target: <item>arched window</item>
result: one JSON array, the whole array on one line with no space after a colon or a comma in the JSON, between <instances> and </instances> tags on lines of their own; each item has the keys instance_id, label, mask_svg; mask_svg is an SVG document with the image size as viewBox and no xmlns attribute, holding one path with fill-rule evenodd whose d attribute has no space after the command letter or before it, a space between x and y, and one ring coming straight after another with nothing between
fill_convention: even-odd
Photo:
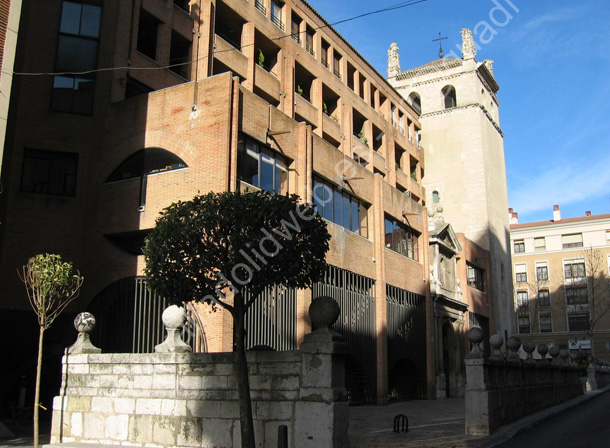
<instances>
[{"instance_id":1,"label":"arched window","mask_svg":"<svg viewBox=\"0 0 610 448\"><path fill-rule=\"evenodd\" d=\"M140 178L140 193L139 210L144 211L146 200L146 193L147 179L148 175L187 167L186 163L179 157L169 151L161 148L152 147L139 150L129 156L111 173L106 182L113 182L136 178Z\"/></svg>"},{"instance_id":2,"label":"arched window","mask_svg":"<svg viewBox=\"0 0 610 448\"><path fill-rule=\"evenodd\" d=\"M417 113L421 114L421 99L418 93L414 92L412 92L409 96L408 98L411 105L415 110Z\"/></svg>"},{"instance_id":3,"label":"arched window","mask_svg":"<svg viewBox=\"0 0 610 448\"><path fill-rule=\"evenodd\" d=\"M186 163L179 157L167 150L160 148L153 147L139 150L127 157L112 173L108 178L106 182L111 182L139 177L160 172L173 170L187 167Z\"/></svg>"},{"instance_id":4,"label":"arched window","mask_svg":"<svg viewBox=\"0 0 610 448\"><path fill-rule=\"evenodd\" d=\"M455 88L452 86L445 86L442 90L442 94L444 99L445 109L448 109L453 108L457 106L456 93Z\"/></svg>"}]
</instances>

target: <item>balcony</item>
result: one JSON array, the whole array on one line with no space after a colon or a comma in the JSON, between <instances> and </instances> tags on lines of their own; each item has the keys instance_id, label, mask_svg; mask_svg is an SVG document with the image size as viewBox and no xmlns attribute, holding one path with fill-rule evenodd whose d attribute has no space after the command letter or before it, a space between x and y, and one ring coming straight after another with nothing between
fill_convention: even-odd
<instances>
[{"instance_id":1,"label":"balcony","mask_svg":"<svg viewBox=\"0 0 610 448\"><path fill-rule=\"evenodd\" d=\"M323 114L323 131L335 140L337 141L341 141L341 128L338 122L332 117L326 114Z\"/></svg>"},{"instance_id":2,"label":"balcony","mask_svg":"<svg viewBox=\"0 0 610 448\"><path fill-rule=\"evenodd\" d=\"M315 57L315 53L312 44L306 44L306 51L313 57Z\"/></svg>"},{"instance_id":3,"label":"balcony","mask_svg":"<svg viewBox=\"0 0 610 448\"><path fill-rule=\"evenodd\" d=\"M234 73L245 79L247 76L247 66L248 62L247 57L240 52L235 50L233 46L217 34L215 37L216 50L214 54L214 58L229 68Z\"/></svg>"},{"instance_id":4,"label":"balcony","mask_svg":"<svg viewBox=\"0 0 610 448\"><path fill-rule=\"evenodd\" d=\"M297 114L308 122L316 126L318 125L318 109L311 104L307 99L297 93L295 96L295 113Z\"/></svg>"},{"instance_id":5,"label":"balcony","mask_svg":"<svg viewBox=\"0 0 610 448\"><path fill-rule=\"evenodd\" d=\"M270 97L278 101L280 97L280 83L278 79L272 74L266 71L265 69L258 65L255 65L255 86L262 90L264 92Z\"/></svg>"}]
</instances>

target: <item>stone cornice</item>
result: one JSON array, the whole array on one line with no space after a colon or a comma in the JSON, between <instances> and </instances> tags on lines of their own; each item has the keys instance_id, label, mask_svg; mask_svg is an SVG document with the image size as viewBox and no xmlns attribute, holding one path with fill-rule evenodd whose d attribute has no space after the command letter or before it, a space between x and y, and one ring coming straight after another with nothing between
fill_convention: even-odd
<instances>
[{"instance_id":1,"label":"stone cornice","mask_svg":"<svg viewBox=\"0 0 610 448\"><path fill-rule=\"evenodd\" d=\"M453 107L453 108L422 114L419 118L424 118L441 115L448 113L452 111L477 107L481 109L487 118L501 136L504 137L505 135L499 126L487 110L482 104L478 103L474 103L468 105Z\"/></svg>"},{"instance_id":2,"label":"stone cornice","mask_svg":"<svg viewBox=\"0 0 610 448\"><path fill-rule=\"evenodd\" d=\"M462 66L462 59L449 59L432 65L426 65L422 66L402 72L395 77L395 80L398 81L408 79L415 77L433 73L441 71L445 71L454 68Z\"/></svg>"}]
</instances>

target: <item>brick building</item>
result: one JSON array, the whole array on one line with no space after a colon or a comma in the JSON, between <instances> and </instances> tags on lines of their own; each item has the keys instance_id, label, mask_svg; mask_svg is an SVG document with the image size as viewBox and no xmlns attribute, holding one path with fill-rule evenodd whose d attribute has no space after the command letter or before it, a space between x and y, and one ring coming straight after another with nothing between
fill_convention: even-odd
<instances>
[{"instance_id":1,"label":"brick building","mask_svg":"<svg viewBox=\"0 0 610 448\"><path fill-rule=\"evenodd\" d=\"M260 188L281 193L295 193L317 204L332 236L326 277L310 291L293 291L271 288L253 312L249 344L282 349L296 348L310 328L306 311L312 295L330 294L341 303L343 314L337 325L349 342L348 377L353 402L385 402L391 389L401 398L430 396L434 388L433 357L429 342L428 229L423 186L424 156L417 137L421 129L417 112L306 1L250 0L135 0L131 1L57 0L23 4L16 71L33 75L16 77L2 177L6 188L1 205L0 324L8 334L23 330L19 323L33 319L15 271L37 252L60 253L84 273L85 285L72 311L92 310L98 317L97 343L106 351L148 351L152 344L143 335L162 332L149 322L158 322L163 303L144 289L140 248L159 211L176 200L188 200L199 192ZM197 305L194 314L202 328L200 349L219 351L231 349L229 314ZM33 366L34 342L10 349L11 368L1 378L8 389ZM59 334L45 353L57 359L74 334L66 323L68 341ZM131 346L120 346L126 335L133 338ZM321 202L313 193L328 194Z\"/></svg>"},{"instance_id":2,"label":"brick building","mask_svg":"<svg viewBox=\"0 0 610 448\"><path fill-rule=\"evenodd\" d=\"M514 291L514 308L516 324L516 331L522 340L531 340L537 344L553 345L586 355L592 354L601 359L610 360L608 345L610 341L610 215L591 215L589 211L584 217L562 218L559 206L555 204L552 220L528 223L518 223L518 214L509 209L511 217L511 239Z\"/></svg>"}]
</instances>

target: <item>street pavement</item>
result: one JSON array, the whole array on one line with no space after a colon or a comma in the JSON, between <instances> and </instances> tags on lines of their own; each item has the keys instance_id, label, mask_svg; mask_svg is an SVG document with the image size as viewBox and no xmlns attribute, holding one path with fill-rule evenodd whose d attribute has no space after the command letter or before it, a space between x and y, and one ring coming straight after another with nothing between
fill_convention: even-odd
<instances>
[{"instance_id":1,"label":"street pavement","mask_svg":"<svg viewBox=\"0 0 610 448\"><path fill-rule=\"evenodd\" d=\"M610 385L601 390L587 393L577 398L529 416L498 429L490 436L465 436L464 398L449 398L441 400L420 400L395 403L385 406L359 406L350 408L350 427L349 432L351 448L489 448L496 447L500 448L521 447L510 442L500 445L520 433L544 423L545 433L548 425L552 424L549 420L571 411L569 417L573 419L581 413L581 405L609 390ZM32 437L17 439L0 439L0 448L33 448ZM403 414L408 418L409 432L393 433L394 416ZM595 400L590 405L601 406L607 402L606 410L610 405L610 394L604 394L602 400ZM594 445L565 445L573 440L564 438L558 446L596 446ZM42 435L40 446L48 443L49 435ZM580 430L570 425L574 438ZM600 413L607 419L607 411ZM536 447L543 448L542 444Z\"/></svg>"}]
</instances>

